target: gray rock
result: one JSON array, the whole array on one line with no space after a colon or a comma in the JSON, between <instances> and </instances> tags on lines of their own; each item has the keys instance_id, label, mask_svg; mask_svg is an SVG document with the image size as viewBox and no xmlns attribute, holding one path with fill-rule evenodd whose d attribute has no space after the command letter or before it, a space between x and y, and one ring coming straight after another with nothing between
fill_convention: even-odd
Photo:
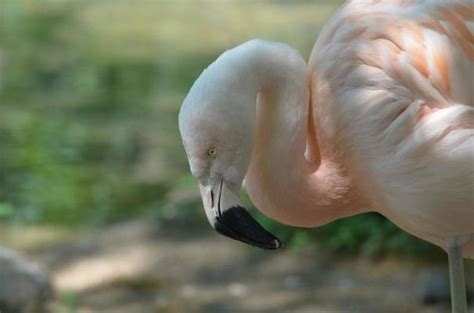
<instances>
[{"instance_id":1,"label":"gray rock","mask_svg":"<svg viewBox=\"0 0 474 313\"><path fill-rule=\"evenodd\" d=\"M53 294L52 286L47 274L36 265L26 260L14 252L5 248L0 245L0 313L38 313L45 312L46 306Z\"/></svg>"},{"instance_id":2,"label":"gray rock","mask_svg":"<svg viewBox=\"0 0 474 313\"><path fill-rule=\"evenodd\" d=\"M421 299L422 303L427 305L438 304L444 303L449 306L450 302L450 288L449 273L447 268L431 268L426 271L421 277L420 281ZM466 289L468 303L472 302L474 295L474 293L467 284Z\"/></svg>"},{"instance_id":3,"label":"gray rock","mask_svg":"<svg viewBox=\"0 0 474 313\"><path fill-rule=\"evenodd\" d=\"M424 304L450 303L450 289L449 278L448 274L446 270L431 270L430 273L425 274L422 280L421 299Z\"/></svg>"}]
</instances>

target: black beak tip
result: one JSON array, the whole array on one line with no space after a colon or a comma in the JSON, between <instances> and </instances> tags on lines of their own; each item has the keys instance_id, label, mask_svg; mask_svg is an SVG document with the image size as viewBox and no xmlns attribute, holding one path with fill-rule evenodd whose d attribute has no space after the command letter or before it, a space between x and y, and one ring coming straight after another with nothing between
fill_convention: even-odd
<instances>
[{"instance_id":1,"label":"black beak tip","mask_svg":"<svg viewBox=\"0 0 474 313\"><path fill-rule=\"evenodd\" d=\"M278 249L282 248L282 244L280 240L279 239L275 237L275 239L270 243L260 246L259 247L265 250L278 250Z\"/></svg>"},{"instance_id":2,"label":"black beak tip","mask_svg":"<svg viewBox=\"0 0 474 313\"><path fill-rule=\"evenodd\" d=\"M249 214L245 208L238 206L225 210L216 220L213 225L215 230L219 233L223 235L242 242L267 250L276 250L282 247L281 241L275 236L266 230Z\"/></svg>"},{"instance_id":3,"label":"black beak tip","mask_svg":"<svg viewBox=\"0 0 474 313\"><path fill-rule=\"evenodd\" d=\"M263 248L263 249L270 250L277 250L281 248L283 247L281 246L283 246L281 241L276 237L275 238L272 245L267 248Z\"/></svg>"}]
</instances>

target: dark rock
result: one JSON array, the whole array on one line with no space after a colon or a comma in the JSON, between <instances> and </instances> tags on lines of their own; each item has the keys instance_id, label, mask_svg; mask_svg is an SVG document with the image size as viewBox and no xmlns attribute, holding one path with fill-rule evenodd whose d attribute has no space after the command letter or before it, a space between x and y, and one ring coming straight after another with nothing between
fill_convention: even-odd
<instances>
[{"instance_id":1,"label":"dark rock","mask_svg":"<svg viewBox=\"0 0 474 313\"><path fill-rule=\"evenodd\" d=\"M445 269L437 268L435 269L431 269L424 273L420 281L421 287L421 299L422 303L427 305L443 303L449 305L450 303L450 288L449 273L447 268ZM466 285L466 294L468 303L472 303L474 299L474 290L471 289L469 285Z\"/></svg>"},{"instance_id":2,"label":"dark rock","mask_svg":"<svg viewBox=\"0 0 474 313\"><path fill-rule=\"evenodd\" d=\"M5 248L0 246L0 313L40 313L45 311L47 304L52 297L53 292L51 283L47 274L36 265L26 260L14 252Z\"/></svg>"},{"instance_id":3,"label":"dark rock","mask_svg":"<svg viewBox=\"0 0 474 313\"><path fill-rule=\"evenodd\" d=\"M440 269L434 269L424 274L421 280L421 300L423 304L427 304L450 303L450 285L448 271Z\"/></svg>"}]
</instances>

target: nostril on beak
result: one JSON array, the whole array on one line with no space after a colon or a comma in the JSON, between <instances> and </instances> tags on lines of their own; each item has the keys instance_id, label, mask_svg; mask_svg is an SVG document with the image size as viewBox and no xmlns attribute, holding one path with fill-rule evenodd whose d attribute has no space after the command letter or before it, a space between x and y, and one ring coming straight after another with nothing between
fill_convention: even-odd
<instances>
[{"instance_id":1,"label":"nostril on beak","mask_svg":"<svg viewBox=\"0 0 474 313\"><path fill-rule=\"evenodd\" d=\"M211 203L211 207L214 207L214 194L212 190L210 191Z\"/></svg>"}]
</instances>

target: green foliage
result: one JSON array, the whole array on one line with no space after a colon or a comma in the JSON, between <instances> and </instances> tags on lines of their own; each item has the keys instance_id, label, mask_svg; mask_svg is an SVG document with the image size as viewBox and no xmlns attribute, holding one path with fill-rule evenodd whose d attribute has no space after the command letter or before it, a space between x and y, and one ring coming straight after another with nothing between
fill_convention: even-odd
<instances>
[{"instance_id":1,"label":"green foliage","mask_svg":"<svg viewBox=\"0 0 474 313\"><path fill-rule=\"evenodd\" d=\"M91 48L92 44L87 28L79 24L74 14L79 9L80 3L45 2L43 7L27 1L7 1L2 3L2 20L6 27L0 27L0 39L1 57L8 60L1 69L0 102L0 157L0 216L18 222L60 223L69 225L94 224L123 219L160 207L170 186L165 182L134 177L135 169L143 153L143 127L136 126L151 109L152 90L159 76L157 65L151 60L103 57L100 52Z\"/></svg>"},{"instance_id":2,"label":"green foliage","mask_svg":"<svg viewBox=\"0 0 474 313\"><path fill-rule=\"evenodd\" d=\"M444 257L442 250L422 240L416 238L403 231L381 215L376 213L366 213L334 221L326 225L314 229L296 228L285 226L264 217L254 210L260 222L269 230L279 236L283 242L294 248L303 248L316 242L325 248L343 255L352 255L361 254L370 257L378 257L389 254L403 255L413 257L424 257L437 258Z\"/></svg>"},{"instance_id":3,"label":"green foliage","mask_svg":"<svg viewBox=\"0 0 474 313\"><path fill-rule=\"evenodd\" d=\"M14 209L10 204L6 203L0 203L0 219L9 217L14 213Z\"/></svg>"},{"instance_id":4,"label":"green foliage","mask_svg":"<svg viewBox=\"0 0 474 313\"><path fill-rule=\"evenodd\" d=\"M80 299L79 295L73 292L67 292L59 295L59 304L53 309L53 313L75 313L79 311L79 305Z\"/></svg>"},{"instance_id":5,"label":"green foliage","mask_svg":"<svg viewBox=\"0 0 474 313\"><path fill-rule=\"evenodd\" d=\"M5 154L0 169L2 173L2 187L0 197L13 203L18 209L10 216L17 220L33 222L45 222L73 224L86 221L97 222L125 218L138 213L147 208L160 205L169 187L162 183L145 182L129 178L130 166L138 160L140 142L135 133L127 130L115 138L105 131L101 133L80 125L70 125L64 121L53 119L44 124L46 118L33 114L11 114L6 124L5 139L0 143Z\"/></svg>"},{"instance_id":6,"label":"green foliage","mask_svg":"<svg viewBox=\"0 0 474 313\"><path fill-rule=\"evenodd\" d=\"M440 249L426 242L416 238L401 230L387 219L379 214L375 213L366 213L363 214L339 220L318 229L315 233L316 236L321 236L321 242L330 249L349 255L359 253L370 256L379 256L387 253L391 253L415 256L440 256Z\"/></svg>"}]
</instances>

